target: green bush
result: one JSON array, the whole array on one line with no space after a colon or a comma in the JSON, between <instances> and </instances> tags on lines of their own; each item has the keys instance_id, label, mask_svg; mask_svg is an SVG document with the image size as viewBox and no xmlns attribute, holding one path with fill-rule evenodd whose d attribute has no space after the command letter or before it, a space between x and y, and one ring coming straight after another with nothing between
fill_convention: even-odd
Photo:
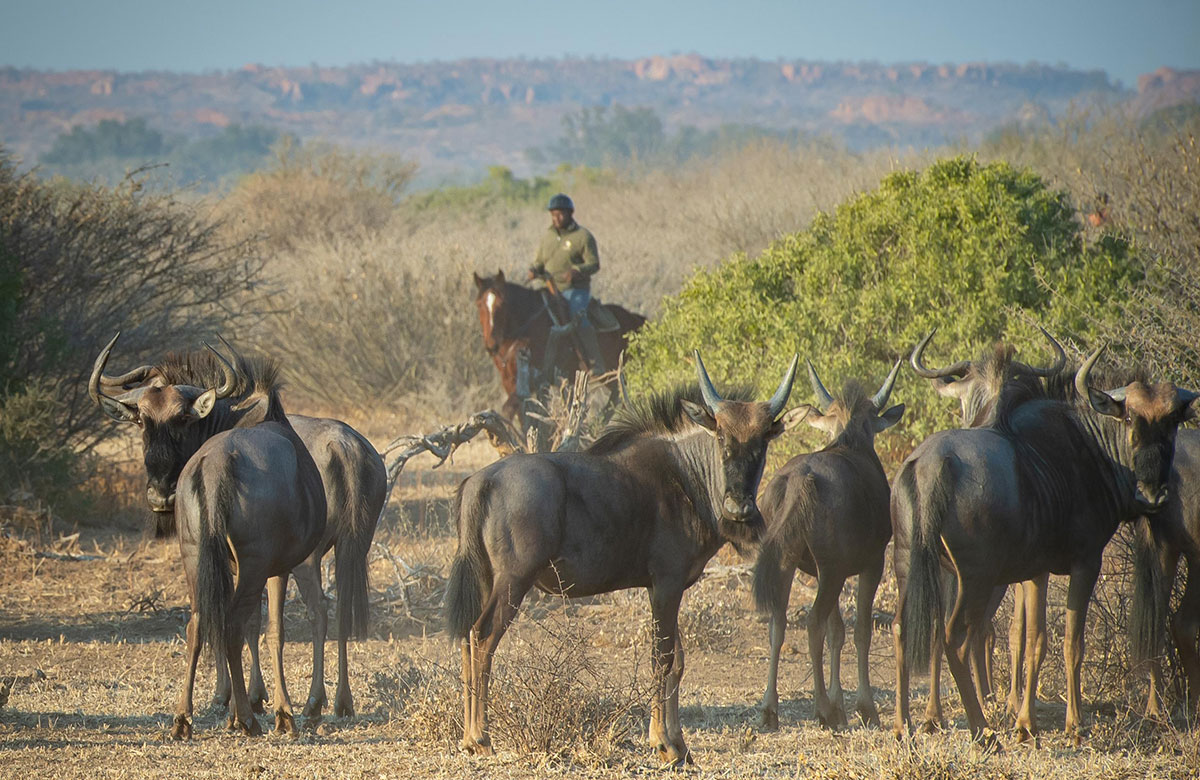
<instances>
[{"instance_id":1,"label":"green bush","mask_svg":"<svg viewBox=\"0 0 1200 780\"><path fill-rule=\"evenodd\" d=\"M1124 299L1145 275L1131 244L1110 235L1092 244L1083 243L1075 211L1064 192L1051 190L1035 173L999 162L984 166L968 156L939 161L923 171L902 171L887 176L876 190L858 196L829 213L820 213L809 229L783 237L757 257L735 256L715 270L697 273L680 294L664 301L662 316L637 334L631 352L632 384L636 392L691 378L690 351L699 346L715 382L757 381L760 393L770 393L792 352L811 358L832 391L851 375L877 386L895 359L906 356L920 337L936 326L940 331L929 357L933 362L973 357L999 337L1016 343L1029 361L1046 362L1048 353L1034 326L1041 324L1058 337L1087 347L1110 299ZM892 399L910 406L904 423L886 446L902 450L934 430L956 424L957 408L937 397L924 381L905 373ZM793 394L793 403L809 399L811 390L802 378Z\"/></svg>"}]
</instances>

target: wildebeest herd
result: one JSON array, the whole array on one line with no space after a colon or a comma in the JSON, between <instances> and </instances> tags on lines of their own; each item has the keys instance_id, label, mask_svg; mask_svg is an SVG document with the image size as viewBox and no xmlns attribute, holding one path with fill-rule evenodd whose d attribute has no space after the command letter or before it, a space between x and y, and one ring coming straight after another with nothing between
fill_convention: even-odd
<instances>
[{"instance_id":1,"label":"wildebeest herd","mask_svg":"<svg viewBox=\"0 0 1200 780\"><path fill-rule=\"evenodd\" d=\"M963 428L933 433L904 461L890 487L873 444L876 434L900 421L905 407L887 405L902 366L899 360L873 395L854 379L831 394L810 362L806 369L817 403L787 408L800 358L796 356L768 402L717 389L696 352L696 384L622 405L597 440L581 453L511 454L463 480L454 499L458 541L445 596L446 628L461 650L465 751L489 754L488 695L494 652L531 588L575 598L640 586L648 591L654 624L649 742L666 765L690 761L679 717L679 692L685 665L678 620L681 599L725 542L756 554L754 601L769 617L769 665L760 713L765 727L778 725L778 663L792 578L798 567L818 580L807 628L817 718L828 727L846 726L839 665L845 630L836 602L847 577L859 576L854 637L859 659L855 710L867 726L880 724L867 671L874 601L891 539L898 601L892 628L896 663L895 732L910 732L909 671L930 668L930 697L922 728L942 725L938 667L943 653L959 691L972 737L986 739L983 702L991 693L992 618L1009 584L1019 584L1010 634L1013 668L1007 704L1022 740L1034 735L1037 677L1046 649L1047 576L1070 576L1064 648L1068 683L1066 729L1078 741L1085 618L1105 546L1123 522L1137 522L1131 646L1151 681L1147 713L1159 714L1161 673L1155 661L1169 628L1184 669L1191 713L1200 697L1200 578L1192 576L1176 612L1169 614L1170 590L1182 556L1193 574L1200 571L1200 434L1177 428L1195 416L1196 392L1138 375L1100 374L1101 348L1076 369L1048 333L1054 359L1044 368L1017 361L1014 348L1002 344L978 359L930 369L923 358L932 333L911 352L912 370L961 403ZM193 609L187 627L186 682L175 714L174 737L191 737L192 688L201 647L209 643L218 662L217 700L230 702L230 725L254 734L261 730L253 714L267 699L256 655L262 590L268 593L268 643L275 672L275 730L296 730L282 670L283 602L288 573L294 574L314 628L314 675L303 715L317 718L326 704L322 661L328 611L318 563L335 548L339 659L335 714L354 714L346 671L346 639L366 632L366 555L386 498L384 462L365 438L341 422L284 414L275 362L208 347L114 376L105 373L116 338L98 356L88 389L106 415L141 428L150 508L173 514ZM803 422L829 434L828 446L790 460L759 493L769 442ZM248 639L253 663L247 688L240 649ZM831 658L828 688L823 668L826 643Z\"/></svg>"}]
</instances>

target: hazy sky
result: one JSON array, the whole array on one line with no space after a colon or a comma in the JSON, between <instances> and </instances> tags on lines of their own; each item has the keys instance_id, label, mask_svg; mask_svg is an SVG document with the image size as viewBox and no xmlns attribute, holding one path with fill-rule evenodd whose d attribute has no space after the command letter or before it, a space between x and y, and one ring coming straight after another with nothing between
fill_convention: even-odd
<instances>
[{"instance_id":1,"label":"hazy sky","mask_svg":"<svg viewBox=\"0 0 1200 780\"><path fill-rule=\"evenodd\" d=\"M273 0L0 0L0 64L43 69L101 68L122 70L163 69L191 72L232 69L251 62L273 65L341 65L379 60L407 62L478 57L537 57L586 56L632 58L650 55L695 52L706 56L933 62L993 61L1061 63L1080 68L1100 68L1132 87L1138 75L1162 66L1200 69L1200 0L926 0L917 3L900 0L691 0L687 2L579 0L559 3L491 0L445 0L441 2Z\"/></svg>"}]
</instances>

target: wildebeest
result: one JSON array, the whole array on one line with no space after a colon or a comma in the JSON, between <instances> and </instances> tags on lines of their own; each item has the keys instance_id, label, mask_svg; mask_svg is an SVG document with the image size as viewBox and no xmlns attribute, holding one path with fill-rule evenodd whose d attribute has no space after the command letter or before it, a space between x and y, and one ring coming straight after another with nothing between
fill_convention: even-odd
<instances>
[{"instance_id":1,"label":"wildebeest","mask_svg":"<svg viewBox=\"0 0 1200 780\"><path fill-rule=\"evenodd\" d=\"M313 629L313 676L303 713L307 719L319 716L326 702L324 679L324 647L328 622L328 602L321 584L320 560L332 545L335 551L335 577L338 599L338 673L333 712L341 717L355 713L348 675L347 639L365 637L368 621L367 558L385 497L386 473L382 459L367 439L342 421L289 414L287 419L316 462L326 495L328 512L325 535L310 557L296 567L294 574ZM92 378L92 395L99 401L101 387L110 393L121 391L117 398L143 422L143 449L148 476L147 501L157 513L173 512L177 478L185 463L208 438L220 431L251 422L240 403L262 375L271 370L269 361L247 359L234 352L234 384L201 421L180 412L182 405L163 401L178 395L180 401L197 396L201 387L224 382L226 366L208 350L169 356L154 366L147 365L113 378L103 373L116 336L105 349ZM260 610L254 609L246 631L252 659L249 692L252 707L259 712L266 695L258 655ZM230 685L226 665L218 663L215 701L223 704L229 701ZM147 382L158 390L137 386Z\"/></svg>"},{"instance_id":2,"label":"wildebeest","mask_svg":"<svg viewBox=\"0 0 1200 780\"><path fill-rule=\"evenodd\" d=\"M990 595L998 585L1029 580L1048 572L1070 575L1064 650L1068 682L1066 730L1079 741L1083 629L1088 602L1100 569L1103 550L1119 523L1161 506L1166 500L1177 425L1192 415L1196 394L1168 383L1148 384L1138 378L1108 393L1089 386L1089 375L1102 350L1093 354L1074 375L1074 401L1028 400L1012 406L1002 392L995 423L990 427L938 432L925 440L904 463L894 483L892 505L899 618L895 624L897 668L896 731L903 732L908 724L908 666L928 663L943 610L939 579L940 558L947 559L957 582L957 596L943 635L948 662L959 690L973 737L981 737L986 721L967 667L968 649L982 628ZM1044 637L1044 620L1027 633L1027 643Z\"/></svg>"},{"instance_id":3,"label":"wildebeest","mask_svg":"<svg viewBox=\"0 0 1200 780\"><path fill-rule=\"evenodd\" d=\"M478 292L475 301L482 330L485 349L499 371L502 385L508 396L501 410L510 420L518 413L521 400L517 393L518 351L523 348L528 349L532 366L543 368L553 323L540 291L507 281L502 271L493 276L472 275ZM598 333L596 337L606 366L615 367L627 345L628 334L642 326L645 318L620 306L608 304L606 308L613 314L620 326L617 330ZM585 368L567 342L556 350L556 364L565 376L570 376L578 368Z\"/></svg>"},{"instance_id":4,"label":"wildebeest","mask_svg":"<svg viewBox=\"0 0 1200 780\"><path fill-rule=\"evenodd\" d=\"M273 699L276 731L296 732L282 667L282 611L288 573L312 553L325 532L326 496L315 462L286 419L278 393L276 365L269 363L241 403L239 426L208 436L177 474L174 503L177 534L191 602L191 616L187 625L187 675L176 711L173 738L190 739L195 670L203 644L209 642L219 661L228 665L231 684L230 724L251 734L262 733L252 711L243 676L241 658L245 626L253 611L259 609L262 591L267 586L269 599L268 639L276 675ZM232 366L227 364L223 385L193 394L195 388L173 385L146 387L136 403L111 397L99 389L99 380L113 343L97 358L89 388L109 416L141 425L145 442L153 442L174 425L200 424L216 410L218 396L230 397L238 379ZM172 444L146 447L146 465L152 486L165 484L163 474L173 468Z\"/></svg>"},{"instance_id":5,"label":"wildebeest","mask_svg":"<svg viewBox=\"0 0 1200 780\"><path fill-rule=\"evenodd\" d=\"M755 500L769 442L785 430L780 416L790 392L799 358L795 359L769 403L722 399L696 352L699 393L682 391L654 397L649 404L618 413L618 418L586 452L513 455L477 472L460 484L456 498L458 545L448 581L445 610L450 635L461 640L464 689L464 749L474 753L491 753L487 716L488 689L493 653L530 587L574 597L644 586L648 590L654 624L652 662L655 681L648 738L664 762L678 766L689 759L678 714L678 691L684 668L677 615L684 590L700 577L706 564L723 544L757 542L764 525Z\"/></svg>"},{"instance_id":6,"label":"wildebeest","mask_svg":"<svg viewBox=\"0 0 1200 780\"><path fill-rule=\"evenodd\" d=\"M834 398L824 387L810 361L806 364L817 402L816 408L806 404L790 412L830 435L832 441L824 449L792 458L766 486L759 504L767 527L755 568L753 591L758 608L770 615L770 653L767 685L761 704L762 723L769 728L778 727L778 665L786 627L786 611L796 567L818 578L817 592L807 618L808 643L814 681L814 702L818 721L831 728L846 725L840 676L840 657L845 631L837 602L846 578L858 574L855 633L858 662L858 686L855 708L868 725L880 725L869 681L869 656L874 596L883 573L885 548L892 535L888 508L889 484L873 445L876 434L897 423L904 411L903 404L886 407L900 367L898 360L877 393L869 397L857 381L848 382L839 396ZM828 623L832 694L826 693L822 654Z\"/></svg>"},{"instance_id":7,"label":"wildebeest","mask_svg":"<svg viewBox=\"0 0 1200 780\"><path fill-rule=\"evenodd\" d=\"M924 361L924 352L937 330L930 331L914 348L910 360L914 372L931 381L939 394L960 401L962 428L988 427L996 421L997 401L1004 392L1010 405L1020 399L1046 398L1044 380L1061 372L1066 365L1066 356L1061 346L1048 332L1040 328L1056 358L1048 367L1037 367L1015 360L1015 349L1010 345L998 344L976 361L961 360L943 368L929 368ZM1026 592L1030 594L1030 609L1044 613L1047 574L1014 588L1014 608L1009 631L1010 661L1010 685L1006 705L1023 737L1028 734L1024 713L1028 713L1033 701L1021 708L1021 669L1025 665L1030 688L1036 690L1037 671L1043 659L1044 642L1037 643L1038 655L1025 657ZM991 697L994 630L992 619L1007 590L1007 585L1000 585L993 593L987 611L987 618L971 647L971 670L981 701ZM930 693L923 729L930 731L943 721L940 697L940 652L931 656ZM978 511L988 511L988 506L981 506Z\"/></svg>"},{"instance_id":8,"label":"wildebeest","mask_svg":"<svg viewBox=\"0 0 1200 780\"><path fill-rule=\"evenodd\" d=\"M1175 644L1184 678L1188 719L1195 718L1200 700L1200 649L1196 646L1200 627L1200 430L1182 429L1177 436L1170 498L1161 510L1139 520L1134 537L1134 589L1130 617L1131 643L1135 664L1145 666L1151 680L1146 711L1147 717L1158 719L1166 716L1161 698L1162 684L1159 656L1164 651L1164 641L1168 632ZM1181 557L1187 566L1186 584L1176 610L1171 614L1169 607L1170 597Z\"/></svg>"}]
</instances>

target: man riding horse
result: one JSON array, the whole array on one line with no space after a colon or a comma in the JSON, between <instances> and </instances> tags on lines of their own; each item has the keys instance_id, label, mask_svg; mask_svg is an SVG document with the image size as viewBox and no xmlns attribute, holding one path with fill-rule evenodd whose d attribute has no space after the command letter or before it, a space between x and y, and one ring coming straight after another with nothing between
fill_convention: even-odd
<instances>
[{"instance_id":1,"label":"man riding horse","mask_svg":"<svg viewBox=\"0 0 1200 780\"><path fill-rule=\"evenodd\" d=\"M596 328L589 320L587 312L590 301L590 278L599 271L600 265L596 241L593 234L574 220L574 204L567 195L560 193L551 197L547 206L552 223L540 242L534 264L529 270L528 279L545 279L552 296L556 291L566 301L566 314L574 324L578 345L593 374L605 373L606 368L597 339Z\"/></svg>"}]
</instances>

